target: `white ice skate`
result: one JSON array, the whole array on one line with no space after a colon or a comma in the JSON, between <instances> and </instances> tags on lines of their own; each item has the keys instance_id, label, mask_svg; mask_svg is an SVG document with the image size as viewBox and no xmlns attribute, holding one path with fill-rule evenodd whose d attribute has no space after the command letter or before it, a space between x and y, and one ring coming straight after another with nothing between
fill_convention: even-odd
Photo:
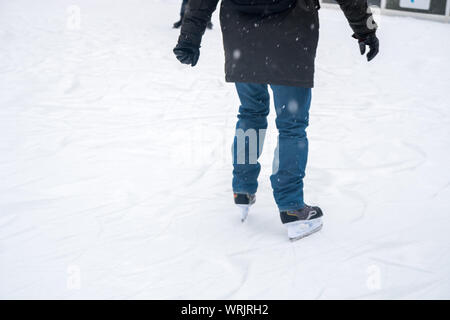
<instances>
[{"instance_id":1,"label":"white ice skate","mask_svg":"<svg viewBox=\"0 0 450 320\"><path fill-rule=\"evenodd\" d=\"M241 211L241 222L245 222L248 216L249 210L250 207L255 203L256 199L255 195L244 193L234 193L234 199L235 203L239 208Z\"/></svg>"},{"instance_id":2,"label":"white ice skate","mask_svg":"<svg viewBox=\"0 0 450 320\"><path fill-rule=\"evenodd\" d=\"M323 224L322 219L323 214L321 209L318 207L313 207L305 205L302 209L294 210L281 211L280 213L281 219L283 223L287 228L288 238L292 241L298 240L310 235L318 231L322 228Z\"/></svg>"}]
</instances>

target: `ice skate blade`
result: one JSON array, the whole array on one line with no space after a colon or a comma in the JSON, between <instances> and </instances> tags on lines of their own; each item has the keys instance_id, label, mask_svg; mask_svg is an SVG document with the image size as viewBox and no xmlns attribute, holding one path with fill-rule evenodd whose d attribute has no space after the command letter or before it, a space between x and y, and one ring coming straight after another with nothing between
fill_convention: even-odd
<instances>
[{"instance_id":1,"label":"ice skate blade","mask_svg":"<svg viewBox=\"0 0 450 320\"><path fill-rule=\"evenodd\" d=\"M306 221L299 221L288 223L286 225L288 232L288 237L291 242L299 240L308 236L322 229L323 223L321 218L316 218L318 219L314 219Z\"/></svg>"},{"instance_id":2,"label":"ice skate blade","mask_svg":"<svg viewBox=\"0 0 450 320\"><path fill-rule=\"evenodd\" d=\"M248 205L238 204L237 206L240 208L241 212L241 221L243 224L246 220L248 216L250 206Z\"/></svg>"}]
</instances>

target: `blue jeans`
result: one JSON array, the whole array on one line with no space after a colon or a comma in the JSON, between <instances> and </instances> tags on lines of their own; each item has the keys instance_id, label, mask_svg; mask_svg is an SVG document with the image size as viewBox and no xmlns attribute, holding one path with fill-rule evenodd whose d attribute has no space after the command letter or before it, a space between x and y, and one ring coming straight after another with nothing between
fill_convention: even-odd
<instances>
[{"instance_id":1,"label":"blue jeans","mask_svg":"<svg viewBox=\"0 0 450 320\"><path fill-rule=\"evenodd\" d=\"M270 178L275 200L280 210L288 210L299 209L304 206L303 187L308 151L308 142L306 131L309 121L309 111L311 100L311 88L271 85L276 113L276 125L279 132L278 141L273 164L273 172ZM270 98L267 85L263 84L241 83L236 83L236 88L241 102L233 145L233 193L256 193L258 185L257 180L261 166L257 160L261 153L267 126L267 118L270 108Z\"/></svg>"}]
</instances>

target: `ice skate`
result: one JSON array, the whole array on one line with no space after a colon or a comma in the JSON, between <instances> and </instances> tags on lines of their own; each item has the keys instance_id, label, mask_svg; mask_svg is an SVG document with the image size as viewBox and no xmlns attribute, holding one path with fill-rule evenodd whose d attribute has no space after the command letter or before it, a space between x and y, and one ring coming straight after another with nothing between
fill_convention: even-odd
<instances>
[{"instance_id":1,"label":"ice skate","mask_svg":"<svg viewBox=\"0 0 450 320\"><path fill-rule=\"evenodd\" d=\"M298 240L310 235L320 230L323 224L322 219L323 214L321 209L318 207L313 207L306 205L301 209L295 210L280 211L281 219L283 223L287 228L288 238L292 241Z\"/></svg>"},{"instance_id":2,"label":"ice skate","mask_svg":"<svg viewBox=\"0 0 450 320\"><path fill-rule=\"evenodd\" d=\"M256 200L256 198L254 194L240 193L234 193L234 200L236 205L240 208L241 212L241 222L245 222L247 218L249 211L250 206L254 204Z\"/></svg>"}]
</instances>

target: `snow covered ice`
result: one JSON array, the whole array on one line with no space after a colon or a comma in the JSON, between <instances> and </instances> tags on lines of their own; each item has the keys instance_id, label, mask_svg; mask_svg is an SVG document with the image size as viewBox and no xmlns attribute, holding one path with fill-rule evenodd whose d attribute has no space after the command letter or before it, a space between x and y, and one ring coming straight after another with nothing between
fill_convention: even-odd
<instances>
[{"instance_id":1,"label":"snow covered ice","mask_svg":"<svg viewBox=\"0 0 450 320\"><path fill-rule=\"evenodd\" d=\"M324 229L317 234L293 243L288 241L272 197L269 180L276 133L272 108L263 159L257 201L244 225L232 199L230 150L239 103L233 85L224 83L222 45L217 11L213 17L214 29L205 33L198 67L181 66L172 53L179 31L170 28L178 17L179 1L166 0L126 1L88 0L0 1L0 298L135 298L316 299L339 298L450 298L450 110L449 95L450 73L450 24L400 17L381 16L379 33L380 53L370 64L361 55L342 12L322 7L316 78L309 128L310 150L305 187L306 202L320 205L324 211Z\"/></svg>"}]
</instances>

